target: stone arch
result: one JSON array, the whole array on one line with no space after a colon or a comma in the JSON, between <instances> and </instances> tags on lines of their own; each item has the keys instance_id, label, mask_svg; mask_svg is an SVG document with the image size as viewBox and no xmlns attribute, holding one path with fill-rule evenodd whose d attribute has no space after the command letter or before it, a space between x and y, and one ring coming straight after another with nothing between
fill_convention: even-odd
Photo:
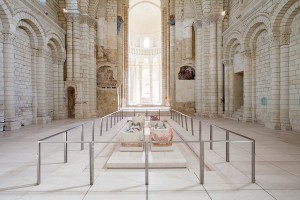
<instances>
[{"instance_id":1,"label":"stone arch","mask_svg":"<svg viewBox=\"0 0 300 200\"><path fill-rule=\"evenodd\" d=\"M272 30L273 32L277 32L280 31L280 28L282 20L283 19L282 16L284 16L287 12L294 4L296 5L298 1L299 4L299 1L297 0L281 0L274 12L272 17L271 20L271 24Z\"/></svg>"},{"instance_id":2,"label":"stone arch","mask_svg":"<svg viewBox=\"0 0 300 200\"><path fill-rule=\"evenodd\" d=\"M30 25L34 31L37 37L39 47L43 47L45 44L45 31L41 25L41 23L31 14L27 11L25 10L15 10L17 11L13 14L15 15L14 19L16 27L22 21L24 21Z\"/></svg>"},{"instance_id":3,"label":"stone arch","mask_svg":"<svg viewBox=\"0 0 300 200\"><path fill-rule=\"evenodd\" d=\"M224 57L223 55L224 59L230 60L229 59L230 57L229 56L230 50L235 42L237 41L240 45L241 43L241 36L240 32L236 31L234 32L233 32L229 38L228 38L224 44L225 44L224 47L225 47L224 50Z\"/></svg>"},{"instance_id":4,"label":"stone arch","mask_svg":"<svg viewBox=\"0 0 300 200\"><path fill-rule=\"evenodd\" d=\"M297 2L290 7L285 14L282 19L280 27L281 29L281 33L290 32L290 26L293 20L300 11L300 1Z\"/></svg>"},{"instance_id":5,"label":"stone arch","mask_svg":"<svg viewBox=\"0 0 300 200\"><path fill-rule=\"evenodd\" d=\"M261 28L267 31L270 30L270 23L269 19L266 15L262 14L262 15L257 16L249 20L251 23L248 25L246 31L245 29L245 34L243 36L243 42L245 50L250 50L249 46L250 40L252 36L252 35L256 30L257 28Z\"/></svg>"},{"instance_id":6,"label":"stone arch","mask_svg":"<svg viewBox=\"0 0 300 200\"><path fill-rule=\"evenodd\" d=\"M11 28L12 20L12 16L8 6L6 4L3 0L0 0L0 19L2 23L3 32L7 32L7 33L11 32L12 26Z\"/></svg>"},{"instance_id":7,"label":"stone arch","mask_svg":"<svg viewBox=\"0 0 300 200\"><path fill-rule=\"evenodd\" d=\"M56 33L50 32L47 37L47 45L50 42L52 42L56 49L59 55L61 55L60 58L62 58L64 60L66 57L66 51L64 47L65 46L63 41L62 40Z\"/></svg>"},{"instance_id":8,"label":"stone arch","mask_svg":"<svg viewBox=\"0 0 300 200\"><path fill-rule=\"evenodd\" d=\"M245 48L248 50L255 50L256 48L256 42L258 37L261 33L265 31L268 32L268 31L264 25L265 24L260 24L260 25L256 27L256 28L252 33L249 38L248 43L244 44Z\"/></svg>"},{"instance_id":9,"label":"stone arch","mask_svg":"<svg viewBox=\"0 0 300 200\"><path fill-rule=\"evenodd\" d=\"M31 48L37 48L38 46L38 39L36 34L34 30L31 25L25 22L26 21L21 21L17 24L16 28L20 28L24 30L27 33L31 40Z\"/></svg>"}]
</instances>

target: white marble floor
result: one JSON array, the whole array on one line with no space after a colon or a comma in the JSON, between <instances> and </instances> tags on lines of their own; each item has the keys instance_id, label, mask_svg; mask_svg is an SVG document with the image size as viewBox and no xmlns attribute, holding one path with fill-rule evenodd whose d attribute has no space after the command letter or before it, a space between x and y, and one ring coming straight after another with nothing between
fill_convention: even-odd
<instances>
[{"instance_id":1,"label":"white marble floor","mask_svg":"<svg viewBox=\"0 0 300 200\"><path fill-rule=\"evenodd\" d=\"M188 168L168 169L150 169L149 180L149 186L145 186L145 174L144 169L106 169L106 162L114 151L118 151L118 144L111 144L106 146L99 144L95 144L95 182L93 186L89 186L89 163L88 144L82 152L79 144L69 144L68 163L63 164L63 144L42 144L42 180L41 185L36 186L36 166L37 140L73 126L82 122L77 120L69 120L55 121L49 124L28 126L16 131L0 133L0 200L21 200L48 199L62 200L66 199L75 200L88 200L99 199L112 200L141 199L157 200L162 199L167 200L196 199L231 200L235 199L242 200L266 200L270 199L285 200L298 200L300 195L300 133L288 131L276 131L267 129L260 125L233 121L222 119L210 120L211 122L256 139L256 184L251 183L250 150L250 144L230 144L230 163L225 163L225 144L214 144L214 150L209 150L208 146L205 146L205 185L199 185L199 161L195 154L185 144L175 144L188 161ZM118 141L118 131L122 128L126 119L108 132L104 131L103 136L99 136L99 120L95 128L96 140L111 141ZM191 140L197 140L199 135L192 136L190 130L186 131L166 117L166 118L178 133ZM80 140L80 128L69 132L69 140ZM85 129L85 140L91 140L91 124L86 124ZM214 128L214 139L225 139L224 132ZM209 126L203 124L203 137L207 139L209 134ZM50 139L54 141L63 140L63 136ZM195 122L194 132L198 134L199 128ZM181 140L177 135L174 140ZM231 140L239 138L231 136ZM198 146L192 147L197 151Z\"/></svg>"}]
</instances>

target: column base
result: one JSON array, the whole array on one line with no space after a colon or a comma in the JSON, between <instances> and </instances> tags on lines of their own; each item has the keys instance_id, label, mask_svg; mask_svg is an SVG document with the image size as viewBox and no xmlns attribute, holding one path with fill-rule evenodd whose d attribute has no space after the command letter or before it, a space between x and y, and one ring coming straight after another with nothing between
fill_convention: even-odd
<instances>
[{"instance_id":1,"label":"column base","mask_svg":"<svg viewBox=\"0 0 300 200\"><path fill-rule=\"evenodd\" d=\"M14 121L12 122L4 122L3 130L6 131L11 131L16 130L21 128L21 123L18 121Z\"/></svg>"},{"instance_id":2,"label":"column base","mask_svg":"<svg viewBox=\"0 0 300 200\"><path fill-rule=\"evenodd\" d=\"M45 116L43 117L37 117L36 123L39 124L44 124L48 123L52 121L52 118L49 116Z\"/></svg>"},{"instance_id":3,"label":"column base","mask_svg":"<svg viewBox=\"0 0 300 200\"><path fill-rule=\"evenodd\" d=\"M281 130L289 131L292 130L292 126L288 123L281 123Z\"/></svg>"},{"instance_id":4,"label":"column base","mask_svg":"<svg viewBox=\"0 0 300 200\"><path fill-rule=\"evenodd\" d=\"M280 123L270 122L266 122L265 125L266 128L269 128L275 130L280 130L281 128L281 127Z\"/></svg>"}]
</instances>

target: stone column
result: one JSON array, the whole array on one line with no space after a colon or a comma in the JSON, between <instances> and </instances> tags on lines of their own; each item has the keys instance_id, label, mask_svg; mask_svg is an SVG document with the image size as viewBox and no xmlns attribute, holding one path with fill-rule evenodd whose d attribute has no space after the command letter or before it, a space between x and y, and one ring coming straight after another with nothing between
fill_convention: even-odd
<instances>
[{"instance_id":1,"label":"stone column","mask_svg":"<svg viewBox=\"0 0 300 200\"><path fill-rule=\"evenodd\" d=\"M252 105L252 85L252 71L251 66L252 64L251 59L251 55L250 51L245 51L241 53L244 55L245 62L244 77L244 105L243 120L244 122L248 122L252 121L251 117L252 117L251 109Z\"/></svg>"},{"instance_id":2,"label":"stone column","mask_svg":"<svg viewBox=\"0 0 300 200\"><path fill-rule=\"evenodd\" d=\"M67 13L65 13L65 16L67 20L67 31L66 35L67 39L66 43L67 49L66 47L67 53L67 81L72 81L73 77L73 19L71 15Z\"/></svg>"},{"instance_id":3,"label":"stone column","mask_svg":"<svg viewBox=\"0 0 300 200\"><path fill-rule=\"evenodd\" d=\"M270 44L271 45L270 52L270 56L271 76L271 91L269 108L270 110L270 118L266 124L266 127L278 130L281 128L280 125L280 50L279 45L280 37L279 33L275 32L273 32L270 39L271 39Z\"/></svg>"},{"instance_id":4,"label":"stone column","mask_svg":"<svg viewBox=\"0 0 300 200\"><path fill-rule=\"evenodd\" d=\"M231 116L233 114L234 110L234 71L233 60L229 60L229 66L228 64L229 68L228 70L229 72L229 76L228 74L229 78L229 115Z\"/></svg>"},{"instance_id":5,"label":"stone column","mask_svg":"<svg viewBox=\"0 0 300 200\"><path fill-rule=\"evenodd\" d=\"M217 43L217 37L216 28L217 28L215 16L211 16L210 19L210 23L209 27L210 31L210 66L209 64L210 72L210 97L211 107L210 116L215 116L218 112L218 97L217 78L217 51L216 47Z\"/></svg>"},{"instance_id":6,"label":"stone column","mask_svg":"<svg viewBox=\"0 0 300 200\"><path fill-rule=\"evenodd\" d=\"M225 106L225 115L228 116L229 116L230 112L229 111L229 100L230 96L229 93L230 89L229 84L230 83L229 76L230 67L229 64L229 60L223 60L223 63L225 67L224 74L225 72L225 96L224 100Z\"/></svg>"},{"instance_id":7,"label":"stone column","mask_svg":"<svg viewBox=\"0 0 300 200\"><path fill-rule=\"evenodd\" d=\"M3 36L1 32L0 34L0 132L2 132L4 128L4 76L3 71L4 73L3 64Z\"/></svg>"},{"instance_id":8,"label":"stone column","mask_svg":"<svg viewBox=\"0 0 300 200\"><path fill-rule=\"evenodd\" d=\"M171 108L173 108L175 103L175 83L176 77L175 68L176 70L175 61L175 25L170 24L170 95L169 100Z\"/></svg>"},{"instance_id":9,"label":"stone column","mask_svg":"<svg viewBox=\"0 0 300 200\"><path fill-rule=\"evenodd\" d=\"M66 114L67 112L65 106L64 89L64 74L63 76L65 58L61 57L59 57L58 60L58 94L59 92L58 99L59 115L59 119L64 119L68 116Z\"/></svg>"},{"instance_id":10,"label":"stone column","mask_svg":"<svg viewBox=\"0 0 300 200\"><path fill-rule=\"evenodd\" d=\"M15 73L14 58L14 46L13 44L15 39L15 35L13 34L7 33L3 33L3 65L4 71L3 69L4 79L4 130L8 131L13 130L19 129L21 127L21 123L18 120L16 116L15 105L15 89L14 82L15 76L14 71Z\"/></svg>"},{"instance_id":11,"label":"stone column","mask_svg":"<svg viewBox=\"0 0 300 200\"><path fill-rule=\"evenodd\" d=\"M257 100L256 93L256 50L252 50L252 122L256 122L257 121L256 118L256 98Z\"/></svg>"},{"instance_id":12,"label":"stone column","mask_svg":"<svg viewBox=\"0 0 300 200\"><path fill-rule=\"evenodd\" d=\"M202 98L202 88L201 77L202 59L202 21L200 20L198 20L194 23L196 39L195 44L195 68L195 101L196 111L199 115L201 113L202 109L201 110Z\"/></svg>"},{"instance_id":13,"label":"stone column","mask_svg":"<svg viewBox=\"0 0 300 200\"><path fill-rule=\"evenodd\" d=\"M290 33L286 32L282 34L281 33L280 42L280 46L281 44L280 51L280 118L281 130L292 130L292 127L290 123L289 114L289 49L290 37Z\"/></svg>"},{"instance_id":14,"label":"stone column","mask_svg":"<svg viewBox=\"0 0 300 200\"><path fill-rule=\"evenodd\" d=\"M223 49L222 35L223 29L223 16L222 16L218 19L217 28L217 63L218 89L218 96L217 94L218 100L217 98L218 104L218 115L222 115L223 113L224 102L223 79L223 61L222 63Z\"/></svg>"},{"instance_id":15,"label":"stone column","mask_svg":"<svg viewBox=\"0 0 300 200\"><path fill-rule=\"evenodd\" d=\"M72 13L73 21L73 80L75 81L79 81L81 80L81 76L80 59L80 14L78 13Z\"/></svg>"},{"instance_id":16,"label":"stone column","mask_svg":"<svg viewBox=\"0 0 300 200\"><path fill-rule=\"evenodd\" d=\"M90 74L90 70L91 66L90 59L90 54L92 54L88 51L90 50L89 44L90 40L89 26L88 22L90 17L86 14L85 15L81 15L80 21L81 31L80 55L80 64L81 62L80 69L81 67L80 72L82 81L83 92L82 90L83 100L83 117L85 118L89 118L91 114L90 107L90 96L91 98L90 90L92 79L91 81Z\"/></svg>"},{"instance_id":17,"label":"stone column","mask_svg":"<svg viewBox=\"0 0 300 200\"><path fill-rule=\"evenodd\" d=\"M58 67L59 69L58 63L58 59L57 57L53 57L52 63L53 71L53 90L54 108L53 118L56 120L60 119L59 118L59 81L58 76L59 78L59 74Z\"/></svg>"},{"instance_id":18,"label":"stone column","mask_svg":"<svg viewBox=\"0 0 300 200\"><path fill-rule=\"evenodd\" d=\"M192 42L193 26L192 28L193 20L194 19L185 19L184 22L184 44L185 50L184 57L186 61L185 62L187 63L184 63L188 65L192 64L191 62L192 56L193 58L192 50L192 46L193 46Z\"/></svg>"},{"instance_id":19,"label":"stone column","mask_svg":"<svg viewBox=\"0 0 300 200\"><path fill-rule=\"evenodd\" d=\"M45 80L46 80L45 60L45 51L46 51L45 47L39 47L41 48L37 49L37 59L36 57L37 65L37 117L38 123L47 123L48 120L50 120L48 116L47 110L46 95L46 84Z\"/></svg>"},{"instance_id":20,"label":"stone column","mask_svg":"<svg viewBox=\"0 0 300 200\"><path fill-rule=\"evenodd\" d=\"M97 86L96 79L96 61L95 42L95 30L96 22L94 19L90 19L89 22L89 53L90 51L89 57L90 63L89 70L89 74L90 80L89 78L90 84L89 82L90 90L90 108L91 116L94 117L96 116L96 109L97 111L96 104L96 84Z\"/></svg>"},{"instance_id":21,"label":"stone column","mask_svg":"<svg viewBox=\"0 0 300 200\"><path fill-rule=\"evenodd\" d=\"M209 73L210 75L210 71L209 64L210 66L209 59L210 53L208 50L209 42L208 38L210 37L209 28L209 20L205 18L202 24L202 50L201 76L201 80L202 84L201 83L202 90L201 88L202 93L201 95L202 101L201 99L202 104L201 113L202 116L208 116L210 112L210 98L209 100L210 92L210 86L209 82L210 78Z\"/></svg>"}]
</instances>

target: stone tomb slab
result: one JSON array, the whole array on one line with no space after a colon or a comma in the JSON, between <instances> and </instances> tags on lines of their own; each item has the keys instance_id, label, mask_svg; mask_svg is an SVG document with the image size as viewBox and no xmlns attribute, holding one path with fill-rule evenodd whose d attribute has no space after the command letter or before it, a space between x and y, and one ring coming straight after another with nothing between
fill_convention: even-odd
<instances>
[{"instance_id":1,"label":"stone tomb slab","mask_svg":"<svg viewBox=\"0 0 300 200\"><path fill-rule=\"evenodd\" d=\"M174 148L174 150L172 151L167 151L153 152L149 151L148 155L149 157L148 158L149 168L186 168L188 163L184 157L178 149ZM145 168L145 152L114 152L109 159L106 164L107 169L141 169Z\"/></svg>"}]
</instances>

